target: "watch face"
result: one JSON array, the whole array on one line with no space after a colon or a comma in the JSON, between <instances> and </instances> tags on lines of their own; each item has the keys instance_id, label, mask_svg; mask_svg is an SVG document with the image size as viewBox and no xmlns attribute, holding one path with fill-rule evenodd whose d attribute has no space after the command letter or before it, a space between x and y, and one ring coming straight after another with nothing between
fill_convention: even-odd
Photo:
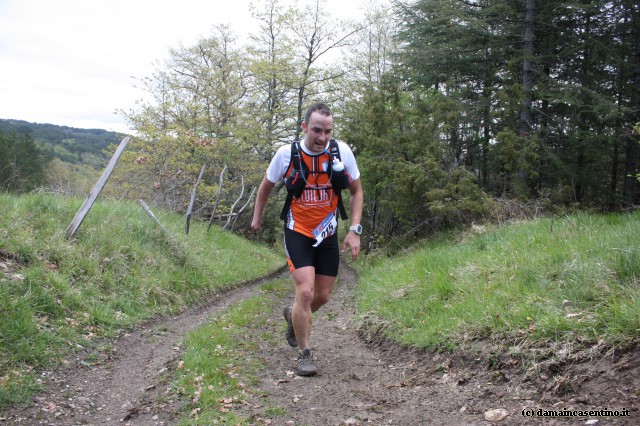
<instances>
[{"instance_id":1,"label":"watch face","mask_svg":"<svg viewBox=\"0 0 640 426\"><path fill-rule=\"evenodd\" d=\"M360 235L362 232L362 226L359 224L358 224L351 227L350 226L350 230L353 230L356 234Z\"/></svg>"}]
</instances>

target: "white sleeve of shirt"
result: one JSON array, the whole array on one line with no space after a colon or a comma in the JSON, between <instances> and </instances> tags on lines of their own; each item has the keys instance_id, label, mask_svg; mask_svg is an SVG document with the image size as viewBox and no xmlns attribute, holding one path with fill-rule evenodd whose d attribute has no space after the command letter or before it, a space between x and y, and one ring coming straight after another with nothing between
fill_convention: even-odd
<instances>
[{"instance_id":1,"label":"white sleeve of shirt","mask_svg":"<svg viewBox=\"0 0 640 426\"><path fill-rule=\"evenodd\" d=\"M350 176L353 181L359 179L360 173L356 162L355 157L350 147L345 143L341 141L338 141L340 153L341 160L345 166L346 171L348 172Z\"/></svg>"},{"instance_id":2,"label":"white sleeve of shirt","mask_svg":"<svg viewBox=\"0 0 640 426\"><path fill-rule=\"evenodd\" d=\"M266 172L266 176L269 181L273 183L277 183L283 179L290 162L291 150L290 144L285 144L279 148L276 152L269 165Z\"/></svg>"}]
</instances>

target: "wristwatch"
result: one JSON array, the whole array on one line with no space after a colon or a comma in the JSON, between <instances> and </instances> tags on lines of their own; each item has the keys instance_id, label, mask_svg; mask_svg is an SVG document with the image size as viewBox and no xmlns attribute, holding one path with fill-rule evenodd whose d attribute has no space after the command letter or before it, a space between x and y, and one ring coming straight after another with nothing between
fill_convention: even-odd
<instances>
[{"instance_id":1,"label":"wristwatch","mask_svg":"<svg viewBox=\"0 0 640 426\"><path fill-rule=\"evenodd\" d=\"M349 227L349 231L352 231L361 236L363 229L361 225L362 224L357 224Z\"/></svg>"}]
</instances>

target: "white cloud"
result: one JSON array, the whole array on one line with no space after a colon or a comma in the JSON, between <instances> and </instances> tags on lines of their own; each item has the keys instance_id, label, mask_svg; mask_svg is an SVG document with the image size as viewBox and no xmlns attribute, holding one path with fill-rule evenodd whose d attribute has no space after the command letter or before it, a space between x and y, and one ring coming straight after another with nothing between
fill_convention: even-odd
<instances>
[{"instance_id":1,"label":"white cloud","mask_svg":"<svg viewBox=\"0 0 640 426\"><path fill-rule=\"evenodd\" d=\"M241 36L253 31L255 23L251 17L250 6L251 0L39 0L0 0L0 117L86 128L94 127L127 132L124 119L114 114L115 110L135 108L135 102L145 94L135 87L134 77L139 79L152 74L154 63L167 57L169 48L194 44L198 38L209 36L214 25L227 23L235 33ZM345 5L349 3L354 10L361 1L328 0L328 4L341 5L336 15L345 16Z\"/></svg>"},{"instance_id":2,"label":"white cloud","mask_svg":"<svg viewBox=\"0 0 640 426\"><path fill-rule=\"evenodd\" d=\"M166 57L170 48L193 43L200 37L208 36L213 26L220 23L227 23L238 33L245 30L241 27L250 22L249 0L199 0L164 1L130 0L101 0L97 1L75 0L3 0L0 5L0 118L10 118L80 127L97 127L112 130L127 131L124 120L113 113L118 109L128 109L134 107L135 100L145 95L134 87L135 79L150 75L155 62Z\"/></svg>"}]
</instances>

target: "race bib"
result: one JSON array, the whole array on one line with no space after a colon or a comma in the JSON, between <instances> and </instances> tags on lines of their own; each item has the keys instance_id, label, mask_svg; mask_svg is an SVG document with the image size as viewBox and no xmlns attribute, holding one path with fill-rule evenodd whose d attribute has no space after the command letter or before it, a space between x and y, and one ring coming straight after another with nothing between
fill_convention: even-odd
<instances>
[{"instance_id":1,"label":"race bib","mask_svg":"<svg viewBox=\"0 0 640 426\"><path fill-rule=\"evenodd\" d=\"M313 234L317 242L312 247L317 247L325 238L331 236L335 231L337 227L337 220L334 214L330 213L322 222L319 226L314 229Z\"/></svg>"}]
</instances>

